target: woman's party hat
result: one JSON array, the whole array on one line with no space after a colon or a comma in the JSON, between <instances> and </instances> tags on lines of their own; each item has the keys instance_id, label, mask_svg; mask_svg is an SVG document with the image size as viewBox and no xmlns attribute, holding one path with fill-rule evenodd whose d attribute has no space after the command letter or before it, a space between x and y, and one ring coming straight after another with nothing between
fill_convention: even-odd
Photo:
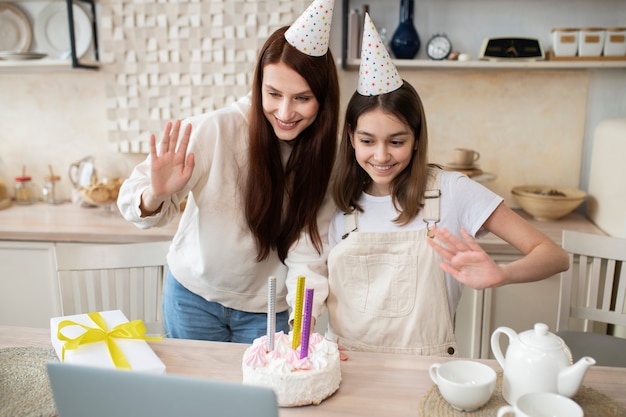
<instances>
[{"instance_id":1,"label":"woman's party hat","mask_svg":"<svg viewBox=\"0 0 626 417\"><path fill-rule=\"evenodd\" d=\"M371 96L385 94L393 91L401 87L403 82L386 48L369 15L366 13L364 21L361 54L357 92L364 96Z\"/></svg>"},{"instance_id":2,"label":"woman's party hat","mask_svg":"<svg viewBox=\"0 0 626 417\"><path fill-rule=\"evenodd\" d=\"M311 56L324 56L328 50L334 4L334 0L315 0L295 22L290 27L285 33L286 40L293 46L300 51Z\"/></svg>"}]
</instances>

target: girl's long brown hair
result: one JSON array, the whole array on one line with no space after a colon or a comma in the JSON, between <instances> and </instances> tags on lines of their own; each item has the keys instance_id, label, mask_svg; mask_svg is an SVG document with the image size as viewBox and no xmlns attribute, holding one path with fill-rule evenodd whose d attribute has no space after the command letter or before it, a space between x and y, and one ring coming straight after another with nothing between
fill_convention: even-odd
<instances>
[{"instance_id":1,"label":"girl's long brown hair","mask_svg":"<svg viewBox=\"0 0 626 417\"><path fill-rule=\"evenodd\" d=\"M392 202L400 214L395 222L401 225L406 224L416 217L422 206L423 196L427 181L428 162L427 158L428 142L426 118L422 102L417 92L411 85L405 81L399 89L389 93L375 96L362 96L358 92L354 93L348 105L346 112L343 131L332 189L333 198L338 209L350 214L354 210L363 211L358 202L361 195L371 185L371 179L367 173L358 163L355 156L355 151L350 141L350 137L355 131L359 117L368 112L379 108L385 112L396 117L408 125L415 137L415 149L409 165L391 183Z\"/></svg>"},{"instance_id":2,"label":"girl's long brown hair","mask_svg":"<svg viewBox=\"0 0 626 417\"><path fill-rule=\"evenodd\" d=\"M335 63L330 50L324 56L315 57L304 54L288 44L284 37L287 27L283 27L272 34L260 51L253 79L249 131L249 166L245 188L245 210L246 220L257 244L257 262L266 259L272 250L276 250L280 260L284 262L290 248L298 239L303 230L308 233L316 249L321 253L323 244L317 226L317 214L326 194L335 158L337 143L339 100L339 87ZM307 82L319 103L319 110L314 122L289 144L293 150L284 168L281 162L279 140L263 112L261 92L264 66L278 63L284 63L300 74Z\"/></svg>"}]
</instances>

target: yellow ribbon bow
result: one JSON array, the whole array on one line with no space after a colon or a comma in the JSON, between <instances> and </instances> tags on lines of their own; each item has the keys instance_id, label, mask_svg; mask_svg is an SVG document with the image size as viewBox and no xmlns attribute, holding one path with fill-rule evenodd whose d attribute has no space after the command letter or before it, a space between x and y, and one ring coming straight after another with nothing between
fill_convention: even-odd
<instances>
[{"instance_id":1,"label":"yellow ribbon bow","mask_svg":"<svg viewBox=\"0 0 626 417\"><path fill-rule=\"evenodd\" d=\"M145 326L141 320L136 320L120 324L109 331L106 322L98 312L87 313L88 317L99 327L91 327L69 320L64 320L59 323L58 327L57 338L62 341L65 341L62 351L62 361L64 361L65 351L76 349L82 344L94 343L96 342L105 341L114 364L117 368L128 369L132 368L120 348L115 341L115 339L137 339L149 341L154 341L161 340L161 337L152 337L144 336L146 330ZM68 326L78 326L84 328L85 332L74 338L69 338L62 333L62 329Z\"/></svg>"}]
</instances>

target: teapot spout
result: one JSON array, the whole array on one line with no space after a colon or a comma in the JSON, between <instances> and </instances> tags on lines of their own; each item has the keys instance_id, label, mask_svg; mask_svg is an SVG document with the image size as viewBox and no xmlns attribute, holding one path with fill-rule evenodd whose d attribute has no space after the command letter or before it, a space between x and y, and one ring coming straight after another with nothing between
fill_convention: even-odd
<instances>
[{"instance_id":1,"label":"teapot spout","mask_svg":"<svg viewBox=\"0 0 626 417\"><path fill-rule=\"evenodd\" d=\"M585 374L589 367L595 364L597 362L592 358L587 356L581 358L578 362L560 371L558 377L558 393L565 396L570 397L574 396L577 392L581 384Z\"/></svg>"}]
</instances>

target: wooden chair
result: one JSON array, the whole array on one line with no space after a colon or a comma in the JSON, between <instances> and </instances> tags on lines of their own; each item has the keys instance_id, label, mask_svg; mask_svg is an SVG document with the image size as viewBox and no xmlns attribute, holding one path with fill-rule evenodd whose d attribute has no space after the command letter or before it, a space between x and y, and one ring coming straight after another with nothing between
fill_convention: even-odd
<instances>
[{"instance_id":1,"label":"wooden chair","mask_svg":"<svg viewBox=\"0 0 626 417\"><path fill-rule=\"evenodd\" d=\"M561 337L570 349L575 361L583 356L592 356L596 361L597 365L626 367L626 339L615 335L626 330L626 239L569 231L564 231L562 237L562 247L570 253L570 269L561 274L559 306L556 334Z\"/></svg>"},{"instance_id":2,"label":"wooden chair","mask_svg":"<svg viewBox=\"0 0 626 417\"><path fill-rule=\"evenodd\" d=\"M123 244L91 244L59 243L55 246L56 264L62 315L82 314L95 311L122 310L130 321L138 319L143 320L149 334L163 334L161 308L162 292L167 265L166 256L170 243L169 241Z\"/></svg>"}]
</instances>

